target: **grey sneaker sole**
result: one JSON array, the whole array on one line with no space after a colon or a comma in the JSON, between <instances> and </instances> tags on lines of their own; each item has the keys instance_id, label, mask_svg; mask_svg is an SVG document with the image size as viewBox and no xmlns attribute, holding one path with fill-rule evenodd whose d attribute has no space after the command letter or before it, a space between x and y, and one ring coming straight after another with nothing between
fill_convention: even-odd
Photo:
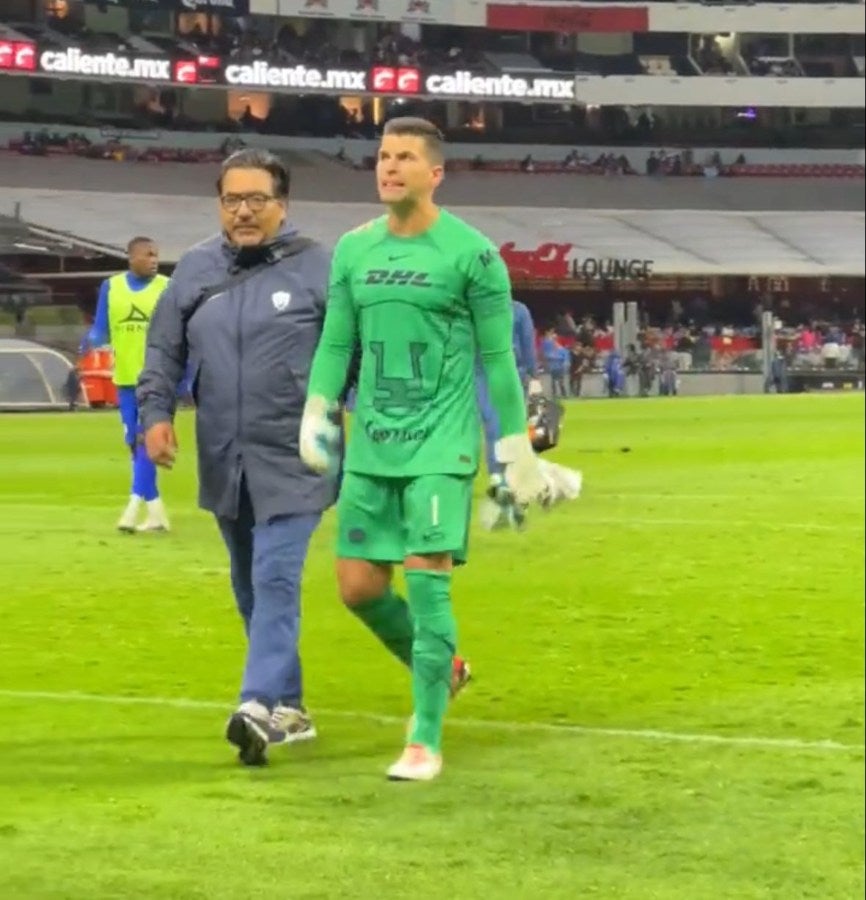
<instances>
[{"instance_id":1,"label":"grey sneaker sole","mask_svg":"<svg viewBox=\"0 0 866 900\"><path fill-rule=\"evenodd\" d=\"M304 730L293 732L283 732L271 733L269 743L272 745L284 745L304 742L314 740L317 736L316 728L312 726Z\"/></svg>"},{"instance_id":2,"label":"grey sneaker sole","mask_svg":"<svg viewBox=\"0 0 866 900\"><path fill-rule=\"evenodd\" d=\"M259 724L250 717L240 713L235 713L230 717L226 730L226 739L232 744L238 748L238 758L241 763L248 766L261 766L267 763L266 755L268 744L268 737L266 727Z\"/></svg>"}]
</instances>

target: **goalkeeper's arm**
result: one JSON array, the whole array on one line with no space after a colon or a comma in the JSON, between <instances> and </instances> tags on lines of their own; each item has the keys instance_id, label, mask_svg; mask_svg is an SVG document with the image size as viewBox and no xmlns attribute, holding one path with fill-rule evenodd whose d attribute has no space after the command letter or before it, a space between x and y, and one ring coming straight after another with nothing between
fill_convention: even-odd
<instances>
[{"instance_id":1,"label":"goalkeeper's arm","mask_svg":"<svg viewBox=\"0 0 866 900\"><path fill-rule=\"evenodd\" d=\"M495 249L489 248L477 255L470 265L467 296L472 314L476 339L487 381L492 404L498 416L502 436L496 444L496 458L506 466L505 479L519 503L527 503L541 498L546 488L527 434L524 399L513 350L513 313L510 281L505 264Z\"/></svg>"},{"instance_id":2,"label":"goalkeeper's arm","mask_svg":"<svg viewBox=\"0 0 866 900\"><path fill-rule=\"evenodd\" d=\"M325 318L322 334L312 363L300 435L300 454L303 461L315 471L326 472L336 468L341 429L336 415L339 401L344 395L349 372L357 346L357 322L349 284L349 277L336 253L332 265Z\"/></svg>"}]
</instances>

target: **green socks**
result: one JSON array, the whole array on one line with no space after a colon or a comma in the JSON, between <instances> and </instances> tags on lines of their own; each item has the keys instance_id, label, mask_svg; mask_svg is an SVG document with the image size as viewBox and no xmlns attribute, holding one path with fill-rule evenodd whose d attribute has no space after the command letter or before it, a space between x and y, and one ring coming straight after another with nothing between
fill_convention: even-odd
<instances>
[{"instance_id":1,"label":"green socks","mask_svg":"<svg viewBox=\"0 0 866 900\"><path fill-rule=\"evenodd\" d=\"M405 573L409 597L408 604L389 588L380 598L349 608L364 623L391 653L412 670L414 721L410 743L419 743L439 753L444 716L449 701L452 666L456 645L456 625L451 606L450 593L451 573L409 569Z\"/></svg>"},{"instance_id":2,"label":"green socks","mask_svg":"<svg viewBox=\"0 0 866 900\"><path fill-rule=\"evenodd\" d=\"M453 615L450 596L451 573L426 570L410 569L405 571L414 635L412 646L412 685L414 709L413 731L408 742L422 744L438 754L440 750L444 716L449 700L452 665L457 640L456 623Z\"/></svg>"},{"instance_id":3,"label":"green socks","mask_svg":"<svg viewBox=\"0 0 866 900\"><path fill-rule=\"evenodd\" d=\"M349 607L354 614L365 624L390 652L410 668L412 657L413 627L407 603L389 587L385 594L378 598L369 602Z\"/></svg>"}]
</instances>

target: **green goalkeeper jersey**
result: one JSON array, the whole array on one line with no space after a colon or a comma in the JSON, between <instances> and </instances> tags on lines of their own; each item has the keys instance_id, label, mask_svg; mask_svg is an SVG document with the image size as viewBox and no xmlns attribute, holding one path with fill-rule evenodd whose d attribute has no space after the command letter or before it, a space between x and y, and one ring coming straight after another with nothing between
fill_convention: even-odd
<instances>
[{"instance_id":1,"label":"green goalkeeper jersey","mask_svg":"<svg viewBox=\"0 0 866 900\"><path fill-rule=\"evenodd\" d=\"M488 239L453 214L441 209L436 221L426 232L409 238L391 235L384 216L344 235L337 244L332 263L326 320L310 377L309 393L334 401L341 390L351 355L358 346L361 352L356 402L345 464L346 471L386 477L412 477L428 474L474 474L479 464L480 432L475 383L475 364L479 353L490 383L491 396L505 435L526 429L523 398L512 350L512 302L509 276L502 258Z\"/></svg>"}]
</instances>

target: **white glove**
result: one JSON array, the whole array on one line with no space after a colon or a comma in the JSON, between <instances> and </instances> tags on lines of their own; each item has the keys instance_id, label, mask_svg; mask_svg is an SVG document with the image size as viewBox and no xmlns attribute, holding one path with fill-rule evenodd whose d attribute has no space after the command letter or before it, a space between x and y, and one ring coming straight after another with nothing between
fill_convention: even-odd
<instances>
[{"instance_id":1,"label":"white glove","mask_svg":"<svg viewBox=\"0 0 866 900\"><path fill-rule=\"evenodd\" d=\"M525 524L526 517L525 508L516 503L512 494L501 475L494 475L485 496L482 500L479 507L479 519L483 528L487 530L498 530L506 528L522 530Z\"/></svg>"},{"instance_id":2,"label":"white glove","mask_svg":"<svg viewBox=\"0 0 866 900\"><path fill-rule=\"evenodd\" d=\"M543 389L540 380L536 378L533 378L529 380L527 387L527 395L530 397L535 397L543 395Z\"/></svg>"},{"instance_id":3,"label":"white glove","mask_svg":"<svg viewBox=\"0 0 866 900\"><path fill-rule=\"evenodd\" d=\"M579 470L570 469L566 467L540 459L539 463L543 476L549 485L549 503L553 504L561 500L573 500L578 498L581 492L583 479L582 474Z\"/></svg>"},{"instance_id":4,"label":"white glove","mask_svg":"<svg viewBox=\"0 0 866 900\"><path fill-rule=\"evenodd\" d=\"M304 408L300 429L299 451L302 461L311 469L320 474L335 474L339 464L341 429L335 421L338 406L327 401L322 396L313 396L308 398Z\"/></svg>"},{"instance_id":5,"label":"white glove","mask_svg":"<svg viewBox=\"0 0 866 900\"><path fill-rule=\"evenodd\" d=\"M497 460L505 465L505 477L506 483L518 505L525 506L535 502L545 505L548 499L549 489L548 483L543 474L537 457L526 434L520 433L501 438L495 445L495 455Z\"/></svg>"}]
</instances>

